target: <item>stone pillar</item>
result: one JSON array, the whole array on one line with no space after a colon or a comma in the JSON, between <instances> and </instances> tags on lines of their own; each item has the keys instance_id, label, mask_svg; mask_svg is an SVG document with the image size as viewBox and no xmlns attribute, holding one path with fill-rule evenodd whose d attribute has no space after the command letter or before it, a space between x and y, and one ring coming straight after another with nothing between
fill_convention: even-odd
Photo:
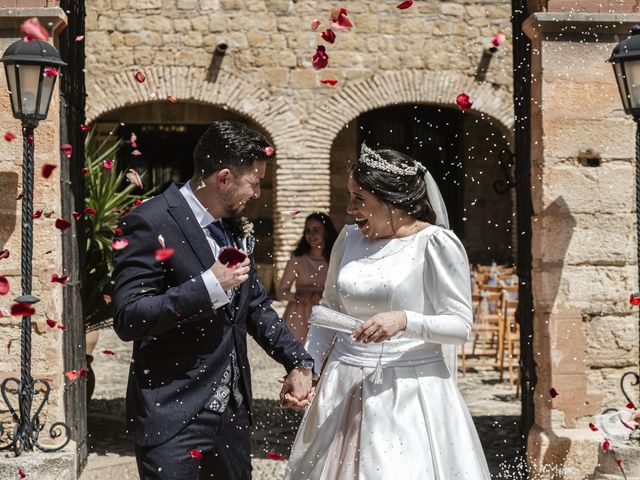
<instances>
[{"instance_id":1,"label":"stone pillar","mask_svg":"<svg viewBox=\"0 0 640 480\"><path fill-rule=\"evenodd\" d=\"M65 420L64 399L65 381L62 352L64 331L47 325L47 317L60 323L63 312L63 285L50 282L53 274L63 275L61 233L54 225L56 219L61 216L59 167L47 180L41 176L43 162L58 165L67 158L60 154L59 96L55 91L47 119L41 122L34 134L35 148L35 173L34 210L43 212L34 222L33 263L33 294L41 300L35 306L37 314L32 317L32 375L34 380L43 379L51 386L50 396L39 417L44 427L38 440L43 445L57 445L49 440L49 427L56 422ZM7 278L10 284L9 294L0 297L0 381L11 376L20 380L20 350L21 318L9 315L10 306L21 293L21 202L16 198L22 190L22 137L20 120L13 119L3 67L0 77L0 122L2 133L11 132L17 137L9 142L0 138L0 250L8 250L10 257L0 260L0 274ZM60 479L75 478L75 463L74 442L61 452L48 454L36 451L16 458L10 453L0 456L0 478L17 478L20 467L31 477L43 479L54 478ZM66 15L59 7L43 8L20 8L26 5L44 7L53 3L45 0L26 2L5 1L0 4L14 8L0 8L0 52L4 51L10 44L22 37L19 31L20 24L29 17L37 17L53 36L54 45L58 33L66 25ZM1 446L8 443L7 434L13 431L14 424L2 400L0 406L0 419L6 432L0 440ZM32 415L37 410L43 396L40 392L34 396ZM8 394L9 399L17 409L17 395ZM78 280L72 277L77 272L69 272L72 282ZM36 384L37 392L43 390Z\"/></svg>"},{"instance_id":2,"label":"stone pillar","mask_svg":"<svg viewBox=\"0 0 640 480\"><path fill-rule=\"evenodd\" d=\"M607 408L624 409L626 403L619 387L620 376L627 371L639 371L638 313L629 306L629 294L637 290L634 122L624 113L611 66L606 62L615 45L640 18L636 15L571 13L536 13L525 22L525 30L532 41L532 194L534 210L533 237L534 355L538 380L535 397L535 424L528 437L528 457L531 478L598 478L598 465L607 462L601 448L602 434L589 430L588 423ZM638 388L632 394L638 404ZM552 387L559 394L553 398Z\"/></svg>"}]
</instances>

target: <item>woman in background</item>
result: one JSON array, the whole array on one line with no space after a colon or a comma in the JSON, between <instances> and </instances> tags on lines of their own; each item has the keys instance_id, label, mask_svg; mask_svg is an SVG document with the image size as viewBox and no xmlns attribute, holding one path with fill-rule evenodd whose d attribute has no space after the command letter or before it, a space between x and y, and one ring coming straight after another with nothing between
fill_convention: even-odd
<instances>
[{"instance_id":1,"label":"woman in background","mask_svg":"<svg viewBox=\"0 0 640 480\"><path fill-rule=\"evenodd\" d=\"M326 213L316 212L309 215L305 220L305 227L304 232L285 269L279 288L279 299L289 301L284 313L283 317L289 329L298 341L304 345L309 328L308 321L313 306L318 304L323 293L330 256L333 245L337 237L337 231L330 218ZM295 287L295 293L291 290Z\"/></svg>"}]
</instances>

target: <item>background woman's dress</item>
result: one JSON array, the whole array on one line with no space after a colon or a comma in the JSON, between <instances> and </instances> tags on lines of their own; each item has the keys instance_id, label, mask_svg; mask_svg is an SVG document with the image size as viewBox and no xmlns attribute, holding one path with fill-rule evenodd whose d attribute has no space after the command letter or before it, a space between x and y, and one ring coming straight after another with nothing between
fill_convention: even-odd
<instances>
[{"instance_id":1,"label":"background woman's dress","mask_svg":"<svg viewBox=\"0 0 640 480\"><path fill-rule=\"evenodd\" d=\"M417 479L444 480L488 480L491 476L471 417L443 359L441 344L460 344L469 337L472 319L468 263L465 251L454 233L432 225L412 236L387 240L369 240L354 226L346 226L334 245L322 305L364 320L380 312L405 309L408 318L407 329L381 345L356 343L349 335L314 326L310 329L306 347L318 366L331 343L335 340L313 402L306 412L296 438L285 478L290 480ZM383 367L382 383L374 383L370 377L379 361Z\"/></svg>"}]
</instances>

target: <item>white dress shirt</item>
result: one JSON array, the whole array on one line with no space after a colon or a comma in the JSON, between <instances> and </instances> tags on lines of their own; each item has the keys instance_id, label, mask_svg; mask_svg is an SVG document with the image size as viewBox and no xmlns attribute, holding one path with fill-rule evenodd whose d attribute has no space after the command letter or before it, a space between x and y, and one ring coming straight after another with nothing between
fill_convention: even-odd
<instances>
[{"instance_id":1,"label":"white dress shirt","mask_svg":"<svg viewBox=\"0 0 640 480\"><path fill-rule=\"evenodd\" d=\"M200 202L195 195L190 185L190 181L187 181L180 189L180 193L183 195L195 217L196 220L202 229L206 237L215 259L216 259L221 248L212 237L206 227L216 220L206 209ZM217 309L229 303L229 297L213 273L210 268L201 274L202 279L210 296L214 308Z\"/></svg>"}]
</instances>

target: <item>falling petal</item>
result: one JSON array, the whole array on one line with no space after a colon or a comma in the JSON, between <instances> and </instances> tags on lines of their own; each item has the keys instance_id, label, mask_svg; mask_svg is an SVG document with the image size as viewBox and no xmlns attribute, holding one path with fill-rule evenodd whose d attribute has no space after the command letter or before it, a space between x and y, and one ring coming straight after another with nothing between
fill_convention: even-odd
<instances>
[{"instance_id":1,"label":"falling petal","mask_svg":"<svg viewBox=\"0 0 640 480\"><path fill-rule=\"evenodd\" d=\"M113 242L112 245L113 250L121 250L127 247L128 245L128 240L124 239L118 239Z\"/></svg>"},{"instance_id":2,"label":"falling petal","mask_svg":"<svg viewBox=\"0 0 640 480\"><path fill-rule=\"evenodd\" d=\"M103 354L108 355L112 355L112 356L116 354L111 350L107 349L103 349L102 352Z\"/></svg>"},{"instance_id":3,"label":"falling petal","mask_svg":"<svg viewBox=\"0 0 640 480\"><path fill-rule=\"evenodd\" d=\"M136 132L132 132L130 137L131 147L133 148L137 148L137 137L135 133Z\"/></svg>"},{"instance_id":4,"label":"falling petal","mask_svg":"<svg viewBox=\"0 0 640 480\"><path fill-rule=\"evenodd\" d=\"M470 96L465 93L460 93L456 98L456 103L461 110L469 110L473 104L474 103L470 102Z\"/></svg>"},{"instance_id":5,"label":"falling petal","mask_svg":"<svg viewBox=\"0 0 640 480\"><path fill-rule=\"evenodd\" d=\"M55 320L47 318L46 321L47 325L51 328L54 328L57 324L57 322Z\"/></svg>"},{"instance_id":6,"label":"falling petal","mask_svg":"<svg viewBox=\"0 0 640 480\"><path fill-rule=\"evenodd\" d=\"M321 21L320 20L316 18L311 23L311 29L315 31L319 26L321 23Z\"/></svg>"},{"instance_id":7,"label":"falling petal","mask_svg":"<svg viewBox=\"0 0 640 480\"><path fill-rule=\"evenodd\" d=\"M620 458L616 458L615 460L617 465L621 468L623 467L623 460Z\"/></svg>"},{"instance_id":8,"label":"falling petal","mask_svg":"<svg viewBox=\"0 0 640 480\"><path fill-rule=\"evenodd\" d=\"M503 34L499 32L491 39L491 44L496 48L500 46L504 42L506 38L504 34Z\"/></svg>"},{"instance_id":9,"label":"falling petal","mask_svg":"<svg viewBox=\"0 0 640 480\"><path fill-rule=\"evenodd\" d=\"M4 135L4 139L8 142L10 142L16 138L16 136L11 132L7 131Z\"/></svg>"},{"instance_id":10,"label":"falling petal","mask_svg":"<svg viewBox=\"0 0 640 480\"><path fill-rule=\"evenodd\" d=\"M274 151L273 147L269 146L268 146L264 148L265 154L265 155L269 157L273 155Z\"/></svg>"},{"instance_id":11,"label":"falling petal","mask_svg":"<svg viewBox=\"0 0 640 480\"><path fill-rule=\"evenodd\" d=\"M57 218L55 222L55 227L60 230L63 231L70 227L71 226L71 222L63 218Z\"/></svg>"},{"instance_id":12,"label":"falling petal","mask_svg":"<svg viewBox=\"0 0 640 480\"><path fill-rule=\"evenodd\" d=\"M321 33L321 35L322 39L331 44L335 43L336 36L332 29L327 29Z\"/></svg>"},{"instance_id":13,"label":"falling petal","mask_svg":"<svg viewBox=\"0 0 640 480\"><path fill-rule=\"evenodd\" d=\"M132 205L132 207L135 207L141 205L143 202L143 200L139 199L135 201Z\"/></svg>"},{"instance_id":14,"label":"falling petal","mask_svg":"<svg viewBox=\"0 0 640 480\"><path fill-rule=\"evenodd\" d=\"M324 46L318 45L315 53L312 58L312 64L314 69L319 70L327 67L329 58L327 54L326 55L326 50Z\"/></svg>"},{"instance_id":15,"label":"falling petal","mask_svg":"<svg viewBox=\"0 0 640 480\"><path fill-rule=\"evenodd\" d=\"M338 82L338 80L332 79L327 79L323 80L320 80L320 83L331 86L335 86Z\"/></svg>"},{"instance_id":16,"label":"falling petal","mask_svg":"<svg viewBox=\"0 0 640 480\"><path fill-rule=\"evenodd\" d=\"M636 408L634 403L632 402L630 402L626 404L626 408L633 409L635 409Z\"/></svg>"},{"instance_id":17,"label":"falling petal","mask_svg":"<svg viewBox=\"0 0 640 480\"><path fill-rule=\"evenodd\" d=\"M80 128L83 133L90 131L91 127L87 125L81 123Z\"/></svg>"},{"instance_id":18,"label":"falling petal","mask_svg":"<svg viewBox=\"0 0 640 480\"><path fill-rule=\"evenodd\" d=\"M61 145L60 149L64 155L68 158L71 158L72 154L72 146L69 144L64 144L62 145Z\"/></svg>"},{"instance_id":19,"label":"falling petal","mask_svg":"<svg viewBox=\"0 0 640 480\"><path fill-rule=\"evenodd\" d=\"M239 250L233 247L224 247L220 252L218 256L218 261L223 264L225 264L228 268L232 268L246 259L246 254Z\"/></svg>"},{"instance_id":20,"label":"falling petal","mask_svg":"<svg viewBox=\"0 0 640 480\"><path fill-rule=\"evenodd\" d=\"M9 257L10 253L8 249L5 249L0 251L0 259L5 259Z\"/></svg>"},{"instance_id":21,"label":"falling petal","mask_svg":"<svg viewBox=\"0 0 640 480\"><path fill-rule=\"evenodd\" d=\"M163 249L167 247L166 246L164 238L160 233L158 236L158 241L162 247Z\"/></svg>"},{"instance_id":22,"label":"falling petal","mask_svg":"<svg viewBox=\"0 0 640 480\"><path fill-rule=\"evenodd\" d=\"M6 295L10 290L10 286L8 281L5 276L0 275L0 295Z\"/></svg>"},{"instance_id":23,"label":"falling petal","mask_svg":"<svg viewBox=\"0 0 640 480\"><path fill-rule=\"evenodd\" d=\"M59 276L57 274L53 274L51 278L51 282L54 283L59 283L63 285L66 284L69 279L69 275Z\"/></svg>"},{"instance_id":24,"label":"falling petal","mask_svg":"<svg viewBox=\"0 0 640 480\"><path fill-rule=\"evenodd\" d=\"M136 170L130 168L126 176L126 177L133 185L142 190L144 187L141 179L139 175Z\"/></svg>"},{"instance_id":25,"label":"falling petal","mask_svg":"<svg viewBox=\"0 0 640 480\"><path fill-rule=\"evenodd\" d=\"M104 160L103 162L103 166L105 170L109 171L112 169L114 164L113 160Z\"/></svg>"},{"instance_id":26,"label":"falling petal","mask_svg":"<svg viewBox=\"0 0 640 480\"><path fill-rule=\"evenodd\" d=\"M50 67L48 67L44 69L44 76L48 78L53 78L57 76L58 75L58 71L56 68Z\"/></svg>"},{"instance_id":27,"label":"falling petal","mask_svg":"<svg viewBox=\"0 0 640 480\"><path fill-rule=\"evenodd\" d=\"M11 315L16 316L30 316L35 314L35 310L30 304L23 302L18 302L14 304L10 308Z\"/></svg>"},{"instance_id":28,"label":"falling petal","mask_svg":"<svg viewBox=\"0 0 640 480\"><path fill-rule=\"evenodd\" d=\"M33 145L34 144L33 135L29 135L27 136L27 140L29 144L29 145Z\"/></svg>"},{"instance_id":29,"label":"falling petal","mask_svg":"<svg viewBox=\"0 0 640 480\"><path fill-rule=\"evenodd\" d=\"M640 292L636 292L636 293L631 294L630 299L630 304L636 306L640 305Z\"/></svg>"},{"instance_id":30,"label":"falling petal","mask_svg":"<svg viewBox=\"0 0 640 480\"><path fill-rule=\"evenodd\" d=\"M19 478L22 479L26 477L26 474L24 470L20 469L18 470Z\"/></svg>"},{"instance_id":31,"label":"falling petal","mask_svg":"<svg viewBox=\"0 0 640 480\"><path fill-rule=\"evenodd\" d=\"M131 155L135 157L141 156L143 154L138 150L136 149L131 152Z\"/></svg>"},{"instance_id":32,"label":"falling petal","mask_svg":"<svg viewBox=\"0 0 640 480\"><path fill-rule=\"evenodd\" d=\"M42 210L38 210L34 212L32 216L32 219L36 219L41 217L42 213Z\"/></svg>"},{"instance_id":33,"label":"falling petal","mask_svg":"<svg viewBox=\"0 0 640 480\"><path fill-rule=\"evenodd\" d=\"M107 294L103 294L102 296L104 301L106 304L110 304L112 300L111 296Z\"/></svg>"},{"instance_id":34,"label":"falling petal","mask_svg":"<svg viewBox=\"0 0 640 480\"><path fill-rule=\"evenodd\" d=\"M290 216L294 216L298 215L301 211L296 209L296 210L285 211L284 214Z\"/></svg>"},{"instance_id":35,"label":"falling petal","mask_svg":"<svg viewBox=\"0 0 640 480\"><path fill-rule=\"evenodd\" d=\"M398 9L402 10L410 8L413 5L414 1L415 0L406 0L395 7Z\"/></svg>"},{"instance_id":36,"label":"falling petal","mask_svg":"<svg viewBox=\"0 0 640 480\"><path fill-rule=\"evenodd\" d=\"M197 459L199 460L203 458L203 457L202 453L198 450L196 449L194 449L190 451L189 454L192 459Z\"/></svg>"},{"instance_id":37,"label":"falling petal","mask_svg":"<svg viewBox=\"0 0 640 480\"><path fill-rule=\"evenodd\" d=\"M46 163L44 163L42 167L42 175L45 179L49 178L57 166L57 165Z\"/></svg>"},{"instance_id":38,"label":"falling petal","mask_svg":"<svg viewBox=\"0 0 640 480\"><path fill-rule=\"evenodd\" d=\"M146 78L145 74L143 72L139 71L137 71L134 76L135 80L139 83L141 84L145 82Z\"/></svg>"},{"instance_id":39,"label":"falling petal","mask_svg":"<svg viewBox=\"0 0 640 480\"><path fill-rule=\"evenodd\" d=\"M48 41L49 37L49 33L40 23L39 19L37 17L33 17L26 20L21 24L20 28L20 32L24 35L27 42L34 40Z\"/></svg>"},{"instance_id":40,"label":"falling petal","mask_svg":"<svg viewBox=\"0 0 640 480\"><path fill-rule=\"evenodd\" d=\"M163 262L169 259L174 253L174 249L172 248L164 248L160 249L157 249L155 253L155 259L160 262Z\"/></svg>"},{"instance_id":41,"label":"falling petal","mask_svg":"<svg viewBox=\"0 0 640 480\"><path fill-rule=\"evenodd\" d=\"M76 221L79 220L82 216L82 214L76 211L74 211L71 213L74 218Z\"/></svg>"},{"instance_id":42,"label":"falling petal","mask_svg":"<svg viewBox=\"0 0 640 480\"><path fill-rule=\"evenodd\" d=\"M119 236L123 235L123 231L118 227L117 227L115 228L114 229L114 234Z\"/></svg>"},{"instance_id":43,"label":"falling petal","mask_svg":"<svg viewBox=\"0 0 640 480\"><path fill-rule=\"evenodd\" d=\"M58 327L58 329L63 331L67 328L66 327L62 325L58 325L57 329Z\"/></svg>"},{"instance_id":44,"label":"falling petal","mask_svg":"<svg viewBox=\"0 0 640 480\"><path fill-rule=\"evenodd\" d=\"M83 367L78 370L78 375L81 377L86 377L88 372L86 368Z\"/></svg>"},{"instance_id":45,"label":"falling petal","mask_svg":"<svg viewBox=\"0 0 640 480\"><path fill-rule=\"evenodd\" d=\"M549 393L552 398L556 398L559 394L556 390L557 389L553 388L554 387L550 388Z\"/></svg>"},{"instance_id":46,"label":"falling petal","mask_svg":"<svg viewBox=\"0 0 640 480\"><path fill-rule=\"evenodd\" d=\"M168 96L167 97L167 101L168 99L171 103L176 104L177 102L176 98L170 95Z\"/></svg>"},{"instance_id":47,"label":"falling petal","mask_svg":"<svg viewBox=\"0 0 640 480\"><path fill-rule=\"evenodd\" d=\"M282 460L284 459L284 455L276 452L274 451L268 451L267 454L268 458L272 459L273 460Z\"/></svg>"},{"instance_id":48,"label":"falling petal","mask_svg":"<svg viewBox=\"0 0 640 480\"><path fill-rule=\"evenodd\" d=\"M333 27L339 30L347 30L352 28L353 24L348 17L348 13L346 9L338 7L331 10L330 18Z\"/></svg>"},{"instance_id":49,"label":"falling petal","mask_svg":"<svg viewBox=\"0 0 640 480\"><path fill-rule=\"evenodd\" d=\"M76 35L75 41L78 42L84 40L85 36L83 35L78 35L77 37Z\"/></svg>"},{"instance_id":50,"label":"falling petal","mask_svg":"<svg viewBox=\"0 0 640 480\"><path fill-rule=\"evenodd\" d=\"M593 430L594 432L599 430L596 425L590 422L589 425L588 425L592 432Z\"/></svg>"},{"instance_id":51,"label":"falling petal","mask_svg":"<svg viewBox=\"0 0 640 480\"><path fill-rule=\"evenodd\" d=\"M97 211L94 209L90 207L88 207L83 210L83 214L92 216L96 215Z\"/></svg>"},{"instance_id":52,"label":"falling petal","mask_svg":"<svg viewBox=\"0 0 640 480\"><path fill-rule=\"evenodd\" d=\"M78 371L76 370L72 370L67 372L66 371L65 375L70 381L74 381L77 380L78 376Z\"/></svg>"},{"instance_id":53,"label":"falling petal","mask_svg":"<svg viewBox=\"0 0 640 480\"><path fill-rule=\"evenodd\" d=\"M602 445L602 448L604 452L608 451L610 447L610 442L606 439L605 439Z\"/></svg>"}]
</instances>

